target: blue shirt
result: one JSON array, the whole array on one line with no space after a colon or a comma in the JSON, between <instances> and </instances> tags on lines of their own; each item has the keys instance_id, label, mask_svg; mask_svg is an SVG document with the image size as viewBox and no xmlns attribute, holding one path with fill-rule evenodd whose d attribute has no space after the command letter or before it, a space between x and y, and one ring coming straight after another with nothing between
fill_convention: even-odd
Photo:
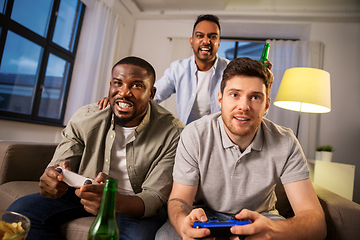
<instances>
[{"instance_id":1,"label":"blue shirt","mask_svg":"<svg viewBox=\"0 0 360 240\"><path fill-rule=\"evenodd\" d=\"M177 116L185 125L196 119L190 119L190 114L195 102L197 90L197 78L196 78L198 69L196 64L194 55L189 58L172 62L169 68L165 70L163 77L156 81L155 86L157 89L154 102L159 103L169 98L172 94L176 93L176 100ZM220 108L218 104L217 98L222 78L222 74L227 65L230 61L221 57L217 56L213 67L215 71L210 82L209 90L210 98L210 110L212 114L220 111Z\"/></svg>"}]
</instances>

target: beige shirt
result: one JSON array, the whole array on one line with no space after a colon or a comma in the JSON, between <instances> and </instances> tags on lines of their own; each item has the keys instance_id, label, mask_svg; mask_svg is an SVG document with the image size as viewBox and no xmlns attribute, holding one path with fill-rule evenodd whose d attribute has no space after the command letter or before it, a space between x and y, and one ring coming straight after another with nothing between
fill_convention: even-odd
<instances>
[{"instance_id":1,"label":"beige shirt","mask_svg":"<svg viewBox=\"0 0 360 240\"><path fill-rule=\"evenodd\" d=\"M126 144L126 164L129 177L134 193L142 199L145 205L145 210L144 217L153 216L166 202L170 193L172 182L172 172L176 150L183 124L169 112L158 104L151 102L149 106L148 110L142 121L136 129L133 138ZM109 174L111 158L111 150L115 137L113 115L109 106L104 110L99 110L97 104L93 104L82 107L78 110L71 119L67 126L62 132L63 140L58 146L52 160L48 166L57 165L60 161L69 160L72 171L77 172L85 177L95 178L100 171Z\"/></svg>"}]
</instances>

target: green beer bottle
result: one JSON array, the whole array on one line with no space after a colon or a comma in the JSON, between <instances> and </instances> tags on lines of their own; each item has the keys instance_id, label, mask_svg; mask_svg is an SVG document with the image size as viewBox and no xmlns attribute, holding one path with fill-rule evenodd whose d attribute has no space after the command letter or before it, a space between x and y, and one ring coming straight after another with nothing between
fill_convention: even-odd
<instances>
[{"instance_id":1,"label":"green beer bottle","mask_svg":"<svg viewBox=\"0 0 360 240\"><path fill-rule=\"evenodd\" d=\"M267 61L268 61L268 57L270 48L270 44L269 43L265 43L261 57L259 61L260 62L267 67L270 66L266 63L264 62Z\"/></svg>"},{"instance_id":2,"label":"green beer bottle","mask_svg":"<svg viewBox=\"0 0 360 240\"><path fill-rule=\"evenodd\" d=\"M104 190L100 207L99 212L96 218L89 231L88 240L118 240L119 236L119 231L115 215L116 194L117 190L117 180L112 178L106 179Z\"/></svg>"}]
</instances>

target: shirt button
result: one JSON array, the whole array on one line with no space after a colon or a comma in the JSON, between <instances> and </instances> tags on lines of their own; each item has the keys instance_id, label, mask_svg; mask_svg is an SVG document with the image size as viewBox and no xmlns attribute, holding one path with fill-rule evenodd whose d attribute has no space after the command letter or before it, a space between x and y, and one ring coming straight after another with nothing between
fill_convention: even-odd
<instances>
[{"instance_id":1,"label":"shirt button","mask_svg":"<svg viewBox=\"0 0 360 240\"><path fill-rule=\"evenodd\" d=\"M109 159L106 159L106 162L109 162Z\"/></svg>"},{"instance_id":2,"label":"shirt button","mask_svg":"<svg viewBox=\"0 0 360 240\"><path fill-rule=\"evenodd\" d=\"M114 135L111 135L111 138L114 138Z\"/></svg>"}]
</instances>

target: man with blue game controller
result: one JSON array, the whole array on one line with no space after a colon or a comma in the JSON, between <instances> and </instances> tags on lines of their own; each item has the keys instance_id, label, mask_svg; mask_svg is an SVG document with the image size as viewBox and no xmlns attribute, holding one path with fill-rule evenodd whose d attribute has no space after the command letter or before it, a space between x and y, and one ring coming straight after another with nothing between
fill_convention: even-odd
<instances>
[{"instance_id":1,"label":"man with blue game controller","mask_svg":"<svg viewBox=\"0 0 360 240\"><path fill-rule=\"evenodd\" d=\"M238 220L249 220L248 224L230 226L231 239L236 239L240 236L251 239L324 239L326 235L326 226L324 213L309 178L309 172L306 159L298 141L290 129L277 125L263 117L270 105L269 95L273 81L273 76L270 70L257 61L247 58L237 58L230 63L224 71L218 101L222 112L202 117L186 126L181 135L176 154L173 175L173 186L168 203L168 212L169 220L156 234L156 240L173 239L197 239L204 238L213 239L212 233L208 227L220 223L208 221L213 217L228 226L233 216ZM286 219L279 215L275 207L276 200L275 189L276 184L281 181L283 185L295 215L293 218Z\"/></svg>"}]
</instances>

